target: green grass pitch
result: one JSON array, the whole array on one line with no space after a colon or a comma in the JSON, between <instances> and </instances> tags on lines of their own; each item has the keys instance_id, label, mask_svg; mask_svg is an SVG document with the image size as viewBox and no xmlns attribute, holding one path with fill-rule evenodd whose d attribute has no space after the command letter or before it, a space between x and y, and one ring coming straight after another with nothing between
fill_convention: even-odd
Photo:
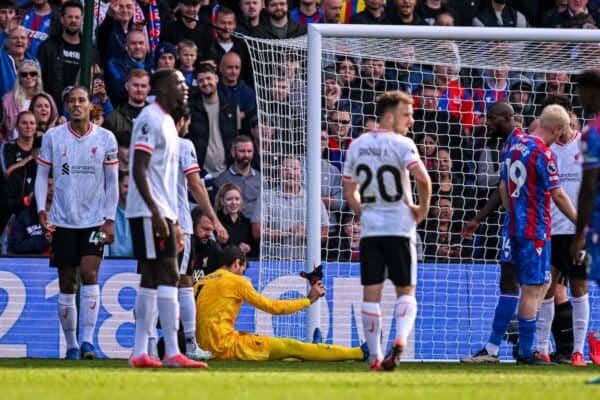
<instances>
[{"instance_id":1,"label":"green grass pitch","mask_svg":"<svg viewBox=\"0 0 600 400\"><path fill-rule=\"evenodd\" d=\"M51 400L84 399L132 400L169 399L225 399L230 400L253 399L265 400L278 399L319 400L390 399L448 399L452 400L473 399L512 399L545 400L600 399L600 385L588 385L585 381L600 375L600 367L590 365L585 368L574 368L570 366L545 367L523 366L508 364L475 366L449 363L404 363L393 373L370 373L367 363L261 362L210 362L209 370L131 370L124 360L69 361L56 360L3 359L0 363L0 398L8 400L19 399Z\"/></svg>"}]
</instances>

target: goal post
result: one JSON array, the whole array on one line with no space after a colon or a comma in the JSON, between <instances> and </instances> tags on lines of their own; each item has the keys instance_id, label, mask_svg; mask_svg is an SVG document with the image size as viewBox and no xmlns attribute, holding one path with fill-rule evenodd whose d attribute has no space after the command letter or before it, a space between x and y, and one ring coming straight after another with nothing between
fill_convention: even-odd
<instances>
[{"instance_id":1,"label":"goal post","mask_svg":"<svg viewBox=\"0 0 600 400\"><path fill-rule=\"evenodd\" d=\"M343 59L351 59L358 82L368 74L364 65L369 60L384 60L386 81L396 83L393 87L408 91L415 99L415 126L412 133L430 173L436 176L439 192L435 192L438 221L442 221L443 200L451 200L450 226L458 227L472 217L497 182L499 144L485 135L485 107L492 103L486 92L488 79L504 80L505 88L493 87L489 92L505 94L507 101L514 102L525 126L537 116L542 99L554 91L549 82L564 87L563 75L570 76L588 68L600 67L600 31L592 30L309 24L307 37L279 40L270 40L244 37L249 49L256 82L261 160L263 164L261 219L264 225L277 220L277 228L288 227L302 217L305 233L290 239L271 229L261 231L261 261L258 288L265 294L281 298L293 298L305 293L306 282L296 278L300 270L310 271L319 264L325 264L327 297L296 316L268 316L257 312L256 327L260 333L311 340L315 328L320 326L326 341L355 346L363 338L360 305L362 295L353 240L355 222L349 210L331 205L333 197L340 195L341 181L323 179L335 163L339 175L344 158L331 157L333 150L343 153L342 145L321 134L332 135L350 121L348 135L355 137L368 129L374 117L375 94L359 82L350 88L349 101L330 109L326 92L329 80L342 86L344 72L338 68ZM461 243L456 254L450 245L439 245L440 237L458 237L455 231L440 231L429 219L419 230L420 247L418 297L419 313L407 355L416 359L455 360L486 342L498 291L497 258L501 217L497 213L482 225L469 245ZM302 200L291 207L276 193L287 178L281 161L288 157L298 157L302 166ZM393 288L386 286L382 308L384 315L384 342L393 336ZM458 80L457 93L469 99L471 108L451 109L454 97L442 95L451 78L437 81L444 73ZM327 214L331 221L326 244L322 240L324 199L328 196ZM581 125L586 123L572 86L568 93L576 108L574 119ZM451 166L447 168L451 189L443 189L443 150ZM512 99L513 85L530 96L528 101ZM435 140L438 153L432 156L427 153L428 139ZM598 289L591 288L592 303L597 304ZM600 311L592 311L592 325L600 319ZM437 103L428 110L427 103L432 95ZM293 253L286 253L283 248L292 248ZM323 151L329 155L325 164Z\"/></svg>"}]
</instances>

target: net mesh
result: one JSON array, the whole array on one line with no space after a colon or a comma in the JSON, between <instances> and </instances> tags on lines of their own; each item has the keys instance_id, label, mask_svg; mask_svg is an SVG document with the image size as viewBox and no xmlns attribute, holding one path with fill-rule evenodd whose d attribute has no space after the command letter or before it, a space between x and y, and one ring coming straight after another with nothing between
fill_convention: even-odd
<instances>
[{"instance_id":1,"label":"net mesh","mask_svg":"<svg viewBox=\"0 0 600 400\"><path fill-rule=\"evenodd\" d=\"M387 90L402 90L414 96L414 124L411 135L432 178L433 186L432 209L426 221L418 228L417 249L420 261L418 291L419 314L410 343L409 355L417 359L458 359L486 342L497 297L498 269L494 267L498 257L501 214L496 212L482 222L471 239L463 239L460 234L461 227L484 205L499 179L499 141L486 138L485 109L500 100L511 102L517 114L516 119L526 128L538 114L542 103L549 94L565 94L573 103L572 124L576 130L585 122L571 80L573 74L599 65L600 45L583 43L420 40L383 38L323 38L322 63L322 158L321 162L322 228L322 259L326 261L327 287L335 288L321 309L321 324L327 341L355 346L362 336L360 312L361 292L357 265L347 263L359 261L358 240L361 226L343 202L341 172L346 150L352 139L375 126L374 106L377 95ZM306 166L306 128L307 48L306 37L278 41L245 38L251 54L256 86L261 147L262 199L261 267L258 286L265 294L280 298L293 298L305 293L305 283L296 276L304 267L306 245L305 226L307 213L305 183L309 170ZM260 313L256 317L258 332L305 339L305 313L273 317ZM387 342L393 327L393 289L386 287L382 309L384 316L384 338Z\"/></svg>"}]
</instances>

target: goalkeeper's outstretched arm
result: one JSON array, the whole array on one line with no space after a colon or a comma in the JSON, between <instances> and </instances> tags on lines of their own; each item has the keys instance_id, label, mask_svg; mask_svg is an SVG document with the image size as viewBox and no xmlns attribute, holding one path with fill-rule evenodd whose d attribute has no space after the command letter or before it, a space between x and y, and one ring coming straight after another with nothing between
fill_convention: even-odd
<instances>
[{"instance_id":1,"label":"goalkeeper's outstretched arm","mask_svg":"<svg viewBox=\"0 0 600 400\"><path fill-rule=\"evenodd\" d=\"M271 299L262 295L255 290L249 281L244 280L245 283L240 287L239 294L242 300L250 304L260 310L273 315L290 314L301 310L309 306L325 294L325 292L322 281L319 281L312 285L308 296L304 298L289 300L281 300Z\"/></svg>"}]
</instances>

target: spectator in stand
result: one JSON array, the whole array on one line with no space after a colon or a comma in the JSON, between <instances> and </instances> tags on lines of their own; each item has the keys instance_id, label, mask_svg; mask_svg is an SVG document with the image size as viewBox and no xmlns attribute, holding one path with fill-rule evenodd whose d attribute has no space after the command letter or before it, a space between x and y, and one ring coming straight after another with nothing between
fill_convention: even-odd
<instances>
[{"instance_id":1,"label":"spectator in stand","mask_svg":"<svg viewBox=\"0 0 600 400\"><path fill-rule=\"evenodd\" d=\"M464 251L460 235L456 228L458 224L454 224L454 211L451 199L447 197L440 197L432 201L430 215L425 225L425 236L423 241L425 244L425 256L436 261L456 259L460 258Z\"/></svg>"},{"instance_id":2,"label":"spectator in stand","mask_svg":"<svg viewBox=\"0 0 600 400\"><path fill-rule=\"evenodd\" d=\"M474 17L481 10L482 4L486 1L482 0L472 0L468 1L460 0L445 0L448 6L454 10L457 17L458 18L457 23L458 26L472 26L472 22Z\"/></svg>"},{"instance_id":3,"label":"spectator in stand","mask_svg":"<svg viewBox=\"0 0 600 400\"><path fill-rule=\"evenodd\" d=\"M237 32L250 36L257 36L257 30L260 30L260 16L264 6L262 0L241 0L240 3L241 15L237 25Z\"/></svg>"},{"instance_id":4,"label":"spectator in stand","mask_svg":"<svg viewBox=\"0 0 600 400\"><path fill-rule=\"evenodd\" d=\"M4 96L8 92L13 89L17 76L16 66L25 60L32 58L25 52L27 51L28 41L27 33L24 27L19 25L9 32L3 48L0 48L0 96Z\"/></svg>"},{"instance_id":5,"label":"spectator in stand","mask_svg":"<svg viewBox=\"0 0 600 400\"><path fill-rule=\"evenodd\" d=\"M534 93L534 102L536 109L536 116L542 108L541 106L544 102L547 96L552 95L562 95L567 96L573 106L574 111L581 110L581 109L578 97L573 95L573 85L571 84L569 75L565 72L548 72L543 75L542 83L538 85Z\"/></svg>"},{"instance_id":6,"label":"spectator in stand","mask_svg":"<svg viewBox=\"0 0 600 400\"><path fill-rule=\"evenodd\" d=\"M90 73L91 75L90 80L92 83L92 89L91 93L92 97L92 102L96 105L100 105L102 108L104 117L106 117L115 110L114 109L112 102L107 93L105 80L104 77L104 73L101 68L98 64L94 64L91 69ZM76 83L78 86L80 83L80 73L78 73L78 77Z\"/></svg>"},{"instance_id":7,"label":"spectator in stand","mask_svg":"<svg viewBox=\"0 0 600 400\"><path fill-rule=\"evenodd\" d=\"M265 237L278 244L278 246L268 246L266 254L261 254L261 258L267 260L304 260L304 247L306 240L305 218L306 194L305 189L302 184L303 180L301 162L297 157L285 156L281 160L281 187L266 190L265 197L271 199L270 207L273 212L261 217L261 230ZM327 240L328 231L328 213L321 201L320 221L321 225L321 241Z\"/></svg>"},{"instance_id":8,"label":"spectator in stand","mask_svg":"<svg viewBox=\"0 0 600 400\"><path fill-rule=\"evenodd\" d=\"M434 25L439 26L455 26L456 24L456 20L454 14L450 12L444 12L437 15Z\"/></svg>"},{"instance_id":9,"label":"spectator in stand","mask_svg":"<svg viewBox=\"0 0 600 400\"><path fill-rule=\"evenodd\" d=\"M133 257L133 246L130 227L129 223L125 215L129 176L127 172L119 170L119 200L114 223L115 239L113 243L108 246L108 255L112 257Z\"/></svg>"},{"instance_id":10,"label":"spectator in stand","mask_svg":"<svg viewBox=\"0 0 600 400\"><path fill-rule=\"evenodd\" d=\"M261 173L252 167L251 163L254 157L254 145L251 138L244 135L240 135L234 139L231 150L231 155L233 162L231 166L216 178L215 183L219 188L226 184L233 184L241 190L244 204L243 213L248 218L254 223L258 222L260 218Z\"/></svg>"},{"instance_id":11,"label":"spectator in stand","mask_svg":"<svg viewBox=\"0 0 600 400\"><path fill-rule=\"evenodd\" d=\"M365 0L365 9L351 17L349 23L352 24L379 24L382 20L385 14L384 15L385 7L384 9L385 0Z\"/></svg>"},{"instance_id":12,"label":"spectator in stand","mask_svg":"<svg viewBox=\"0 0 600 400\"><path fill-rule=\"evenodd\" d=\"M417 13L423 19L426 24L431 25L436 25L437 19L440 15L445 14L452 15L453 11L446 5L444 0L425 0L420 2L417 6Z\"/></svg>"},{"instance_id":13,"label":"spectator in stand","mask_svg":"<svg viewBox=\"0 0 600 400\"><path fill-rule=\"evenodd\" d=\"M230 183L226 183L220 187L217 193L215 203L215 208L219 219L229 234L229 240L225 245L232 244L238 246L247 257L258 257L258 245L252 235L253 228L250 219L243 214L244 204L241 189L234 184Z\"/></svg>"},{"instance_id":14,"label":"spectator in stand","mask_svg":"<svg viewBox=\"0 0 600 400\"><path fill-rule=\"evenodd\" d=\"M482 8L473 19L472 25L481 27L485 26L490 27L515 27L524 28L528 26L528 23L525 17L522 13L507 5L508 0L491 0L488 6Z\"/></svg>"},{"instance_id":15,"label":"spectator in stand","mask_svg":"<svg viewBox=\"0 0 600 400\"><path fill-rule=\"evenodd\" d=\"M174 69L176 64L177 51L176 47L172 43L162 41L156 49L154 56L154 70L163 69Z\"/></svg>"},{"instance_id":16,"label":"spectator in stand","mask_svg":"<svg viewBox=\"0 0 600 400\"><path fill-rule=\"evenodd\" d=\"M297 7L293 8L290 12L291 18L298 24L305 27L310 23L318 23L323 21L324 17L323 12L318 4L316 0L300 0Z\"/></svg>"},{"instance_id":17,"label":"spectator in stand","mask_svg":"<svg viewBox=\"0 0 600 400\"><path fill-rule=\"evenodd\" d=\"M146 100L150 91L150 80L149 75L144 69L132 69L129 73L127 81L125 84L125 89L128 95L127 102L118 106L106 119L103 127L113 132L120 146L130 140L133 123L144 107L148 104Z\"/></svg>"},{"instance_id":18,"label":"spectator in stand","mask_svg":"<svg viewBox=\"0 0 600 400\"><path fill-rule=\"evenodd\" d=\"M445 65L435 65L433 68L435 86L440 90L438 106L438 110L446 111L458 119L462 123L463 134L470 135L474 125L474 104L471 92L462 86L457 67Z\"/></svg>"},{"instance_id":19,"label":"spectator in stand","mask_svg":"<svg viewBox=\"0 0 600 400\"><path fill-rule=\"evenodd\" d=\"M453 214L457 220L462 220L465 214L470 210L474 209L474 196L469 192L473 189L465 187L464 178L464 174L455 173L459 171L454 167L454 163L450 155L450 149L438 146L435 158L433 164L433 176L432 180L433 184L432 196L447 197L451 199L455 210L459 210Z\"/></svg>"},{"instance_id":20,"label":"spectator in stand","mask_svg":"<svg viewBox=\"0 0 600 400\"><path fill-rule=\"evenodd\" d=\"M381 21L382 24L393 25L424 25L425 21L416 13L416 6L417 0L395 0L389 9L386 9L385 15Z\"/></svg>"},{"instance_id":21,"label":"spectator in stand","mask_svg":"<svg viewBox=\"0 0 600 400\"><path fill-rule=\"evenodd\" d=\"M100 104L94 104L91 109L90 112L90 122L96 125L101 126L103 125L105 118L104 120L104 115L102 107Z\"/></svg>"},{"instance_id":22,"label":"spectator in stand","mask_svg":"<svg viewBox=\"0 0 600 400\"><path fill-rule=\"evenodd\" d=\"M77 1L70 0L63 3L61 10L61 17L62 31L57 35L51 36L39 46L37 57L41 66L44 90L52 96L59 110L63 109L61 94L66 87L75 85L80 65L80 56L82 47L81 40L81 30L83 23L83 5ZM99 55L93 46L92 60L93 64L99 62Z\"/></svg>"},{"instance_id":23,"label":"spectator in stand","mask_svg":"<svg viewBox=\"0 0 600 400\"><path fill-rule=\"evenodd\" d=\"M351 95L352 100L364 103L374 103L377 96L386 91L399 90L398 83L385 78L385 63L383 59L378 59L366 58L362 60L361 71L361 78L359 82L357 82Z\"/></svg>"},{"instance_id":24,"label":"spectator in stand","mask_svg":"<svg viewBox=\"0 0 600 400\"><path fill-rule=\"evenodd\" d=\"M240 111L240 117L242 121L242 127L245 132L249 131L249 124L250 118L256 114L257 110L256 99L256 95L253 89L245 82L239 79L242 62L238 54L234 52L227 52L222 58L219 67L220 77L218 85L219 96L224 98L233 105L237 105Z\"/></svg>"},{"instance_id":25,"label":"spectator in stand","mask_svg":"<svg viewBox=\"0 0 600 400\"><path fill-rule=\"evenodd\" d=\"M341 14L343 6L343 0L321 0L320 4L323 14L323 23L336 24L340 23L341 18Z\"/></svg>"},{"instance_id":26,"label":"spectator in stand","mask_svg":"<svg viewBox=\"0 0 600 400\"><path fill-rule=\"evenodd\" d=\"M145 62L149 51L145 33L139 30L132 30L127 34L126 55L118 58L112 58L108 63L107 74L106 79L108 94L113 103L117 106L127 102L127 93L125 89L125 83L129 74L132 69L140 69L150 71L149 65Z\"/></svg>"},{"instance_id":27,"label":"spectator in stand","mask_svg":"<svg viewBox=\"0 0 600 400\"><path fill-rule=\"evenodd\" d=\"M521 114L524 118L524 125L527 127L535 116L535 108L533 104L533 83L531 79L524 75L520 75L509 81L510 87L509 102L512 106L516 114Z\"/></svg>"},{"instance_id":28,"label":"spectator in stand","mask_svg":"<svg viewBox=\"0 0 600 400\"><path fill-rule=\"evenodd\" d=\"M509 96L509 90L508 71L502 68L491 70L485 70L483 73L481 87L473 89L473 98L475 110L479 119L479 123L482 124L485 122L485 115L487 108L496 102L503 101L507 101Z\"/></svg>"},{"instance_id":29,"label":"spectator in stand","mask_svg":"<svg viewBox=\"0 0 600 400\"><path fill-rule=\"evenodd\" d=\"M337 81L341 89L340 99L350 99L353 88L358 85L358 66L353 58L345 57L338 60L336 64L335 70ZM358 98L358 95L354 96Z\"/></svg>"},{"instance_id":30,"label":"spectator in stand","mask_svg":"<svg viewBox=\"0 0 600 400\"><path fill-rule=\"evenodd\" d=\"M232 32L236 31L236 18L235 14L231 9L224 7L219 7L215 19L216 32L216 37L209 41L210 45L206 53L206 57L214 62L216 68L221 62L221 60L225 53L233 52L239 55L241 62L241 79L251 86L253 86L253 80L250 57L246 43L242 39L232 36Z\"/></svg>"},{"instance_id":31,"label":"spectator in stand","mask_svg":"<svg viewBox=\"0 0 600 400\"><path fill-rule=\"evenodd\" d=\"M58 110L52 98L49 94L43 92L34 96L30 102L29 109L34 115L36 122L37 137L41 137L47 130L55 126L59 116Z\"/></svg>"},{"instance_id":32,"label":"spectator in stand","mask_svg":"<svg viewBox=\"0 0 600 400\"><path fill-rule=\"evenodd\" d=\"M342 189L342 175L339 168L335 166L327 159L329 138L326 126L323 126L321 132L321 149L322 153L321 164L321 199L329 214L329 229L328 242L326 247L328 250L328 258L330 259L337 254L336 252L340 245L340 224L342 216L342 211L345 204Z\"/></svg>"},{"instance_id":33,"label":"spectator in stand","mask_svg":"<svg viewBox=\"0 0 600 400\"><path fill-rule=\"evenodd\" d=\"M292 38L304 35L307 32L306 27L295 22L288 14L288 4L287 0L265 0L265 10L266 14L265 17L254 32L257 37L273 39L281 39Z\"/></svg>"},{"instance_id":34,"label":"spectator in stand","mask_svg":"<svg viewBox=\"0 0 600 400\"><path fill-rule=\"evenodd\" d=\"M109 61L114 58L118 59L126 55L127 36L133 25L134 7L134 0L112 0L103 22L99 25L97 33L97 47L100 53L101 64L106 67Z\"/></svg>"},{"instance_id":35,"label":"spectator in stand","mask_svg":"<svg viewBox=\"0 0 600 400\"><path fill-rule=\"evenodd\" d=\"M347 150L352 141L351 128L351 113L346 109L338 109L340 110L331 111L327 116L328 138L328 144L325 150L324 158L340 171L342 171L343 164L345 160Z\"/></svg>"},{"instance_id":36,"label":"spectator in stand","mask_svg":"<svg viewBox=\"0 0 600 400\"><path fill-rule=\"evenodd\" d=\"M556 0L553 8L546 13L542 19L543 26L548 27L558 27L565 28L569 27L571 20L582 14L588 16L585 19L587 23L595 24L596 22L593 16L589 13L587 0Z\"/></svg>"},{"instance_id":37,"label":"spectator in stand","mask_svg":"<svg viewBox=\"0 0 600 400\"><path fill-rule=\"evenodd\" d=\"M194 282L219 268L219 256L222 252L222 248L214 238L214 225L211 219L203 213L200 207L195 207L191 212L194 229L195 245L195 261L193 269L192 278Z\"/></svg>"},{"instance_id":38,"label":"spectator in stand","mask_svg":"<svg viewBox=\"0 0 600 400\"><path fill-rule=\"evenodd\" d=\"M58 7L53 4L50 4L49 0L31 0L31 7L21 9L19 12L22 17L22 24L27 31L30 40L28 52L32 57L36 56L40 44L51 36L60 34L61 13Z\"/></svg>"},{"instance_id":39,"label":"spectator in stand","mask_svg":"<svg viewBox=\"0 0 600 400\"><path fill-rule=\"evenodd\" d=\"M179 43L180 41L185 39L193 41L196 45L202 55L206 51L212 32L207 26L201 24L197 21L201 5L200 0L179 0L177 4L177 14L175 20L168 17L164 18L164 24L161 30L161 42Z\"/></svg>"},{"instance_id":40,"label":"spectator in stand","mask_svg":"<svg viewBox=\"0 0 600 400\"><path fill-rule=\"evenodd\" d=\"M17 66L18 78L12 91L6 94L2 98L2 111L3 119L2 123L4 131L6 134L6 139L11 140L15 138L14 130L17 116L20 112L28 109L32 99L35 95L43 91L42 75L39 68L39 64L32 60L25 60Z\"/></svg>"},{"instance_id":41,"label":"spectator in stand","mask_svg":"<svg viewBox=\"0 0 600 400\"><path fill-rule=\"evenodd\" d=\"M8 31L14 29L15 24L18 25L20 20L17 16L17 8L14 0L2 0L0 3L0 47L2 47L4 43L8 36Z\"/></svg>"},{"instance_id":42,"label":"spectator in stand","mask_svg":"<svg viewBox=\"0 0 600 400\"><path fill-rule=\"evenodd\" d=\"M199 63L196 72L196 79L198 83L198 91L190 96L190 103L192 118L189 138L194 144L198 158L198 163L204 171L214 177L224 171L231 160L230 152L234 139L239 134L240 124L239 111L237 107L218 94L217 87L219 79L214 68L210 65Z\"/></svg>"},{"instance_id":43,"label":"spectator in stand","mask_svg":"<svg viewBox=\"0 0 600 400\"><path fill-rule=\"evenodd\" d=\"M178 68L183 74L186 79L186 84L190 87L195 87L197 83L194 76L194 66L198 57L198 48L194 42L188 39L184 39L177 44L177 62Z\"/></svg>"},{"instance_id":44,"label":"spectator in stand","mask_svg":"<svg viewBox=\"0 0 600 400\"><path fill-rule=\"evenodd\" d=\"M438 136L434 133L425 133L422 137L422 139L417 141L417 148L424 164L427 170L431 172L434 168L434 161L437 157L437 142Z\"/></svg>"},{"instance_id":45,"label":"spectator in stand","mask_svg":"<svg viewBox=\"0 0 600 400\"><path fill-rule=\"evenodd\" d=\"M33 192L37 168L35 159L39 151L34 145L36 130L35 116L29 111L23 111L18 114L16 121L17 139L11 142L5 142L0 147L0 183L0 232L3 232L6 225L11 216L18 213L29 206L33 199Z\"/></svg>"},{"instance_id":46,"label":"spectator in stand","mask_svg":"<svg viewBox=\"0 0 600 400\"><path fill-rule=\"evenodd\" d=\"M343 235L341 239L341 244L339 250L339 254L336 258L331 257L332 260L339 261L343 261L360 262L360 236L361 228L360 219L350 212L345 212L342 218L342 229Z\"/></svg>"},{"instance_id":47,"label":"spectator in stand","mask_svg":"<svg viewBox=\"0 0 600 400\"><path fill-rule=\"evenodd\" d=\"M27 255L37 255L50 256L50 243L51 235L46 229L40 225L37 209L37 204L34 197L29 206L18 213L12 223L8 237L8 251L10 254ZM46 203L46 212L50 212L53 194L53 179L49 177L48 184L48 193Z\"/></svg>"}]
</instances>

